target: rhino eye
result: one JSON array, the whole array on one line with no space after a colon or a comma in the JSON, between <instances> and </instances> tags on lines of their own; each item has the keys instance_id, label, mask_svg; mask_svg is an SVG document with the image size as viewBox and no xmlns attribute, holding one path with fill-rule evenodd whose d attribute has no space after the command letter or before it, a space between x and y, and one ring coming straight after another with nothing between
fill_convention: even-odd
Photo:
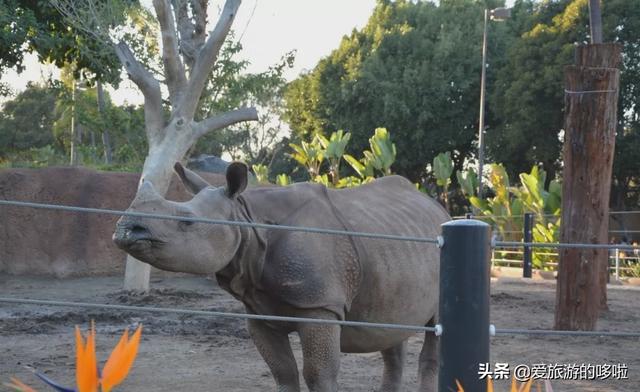
<instances>
[{"instance_id":1,"label":"rhino eye","mask_svg":"<svg viewBox=\"0 0 640 392\"><path fill-rule=\"evenodd\" d=\"M185 230L190 227L196 222L189 220L184 219L186 220L182 220L178 221L178 225L180 229ZM195 217L190 214L185 214L181 217L183 218L187 218L187 219Z\"/></svg>"},{"instance_id":2,"label":"rhino eye","mask_svg":"<svg viewBox=\"0 0 640 392\"><path fill-rule=\"evenodd\" d=\"M188 227L192 226L195 222L187 220L183 220L179 221L179 226L182 227Z\"/></svg>"}]
</instances>

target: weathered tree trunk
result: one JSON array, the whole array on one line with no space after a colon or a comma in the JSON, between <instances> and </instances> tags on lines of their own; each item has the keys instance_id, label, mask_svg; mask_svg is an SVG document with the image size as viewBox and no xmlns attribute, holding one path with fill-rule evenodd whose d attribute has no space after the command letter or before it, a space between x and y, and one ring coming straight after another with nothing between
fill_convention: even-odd
<instances>
[{"instance_id":1,"label":"weathered tree trunk","mask_svg":"<svg viewBox=\"0 0 640 392\"><path fill-rule=\"evenodd\" d=\"M104 160L104 164L112 164L112 150L111 146L110 135L108 127L104 127L101 131L103 148ZM105 103L103 86L101 82L97 81L96 87L97 95L97 100L98 110L104 125L105 111Z\"/></svg>"},{"instance_id":2,"label":"weathered tree trunk","mask_svg":"<svg viewBox=\"0 0 640 392\"><path fill-rule=\"evenodd\" d=\"M565 70L565 137L563 153L564 168L561 242L572 243L607 243L609 203L615 137L621 53L620 44L592 44L576 47L576 66L567 66ZM594 330L602 305L606 305L606 283L608 263L608 251L604 249L585 249L569 248L560 250L560 258L556 300L555 325L557 329L574 330Z\"/></svg>"},{"instance_id":3,"label":"weathered tree trunk","mask_svg":"<svg viewBox=\"0 0 640 392\"><path fill-rule=\"evenodd\" d=\"M182 160L189 149L199 138L207 133L244 121L258 121L257 112L254 108L241 108L196 122L195 115L200 97L242 0L227 0L216 25L207 37L205 26L207 18L206 1L192 1L190 10L186 1L172 4L169 0L154 0L153 4L162 33L162 56L171 112L169 119L165 119L159 82L135 57L127 44L122 42L116 45L116 51L131 80L139 87L145 97L145 125L149 148L143 169L141 179L152 182L158 191L164 195L168 189L175 162ZM126 265L124 289L148 291L150 266L140 262L129 256Z\"/></svg>"}]
</instances>

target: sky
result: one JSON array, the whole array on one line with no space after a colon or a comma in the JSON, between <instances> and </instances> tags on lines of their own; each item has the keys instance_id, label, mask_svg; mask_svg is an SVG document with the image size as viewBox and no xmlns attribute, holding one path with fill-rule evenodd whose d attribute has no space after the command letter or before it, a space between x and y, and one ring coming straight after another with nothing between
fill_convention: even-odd
<instances>
[{"instance_id":1,"label":"sky","mask_svg":"<svg viewBox=\"0 0 640 392\"><path fill-rule=\"evenodd\" d=\"M365 25L375 6L375 0L244 0L233 25L237 37L242 37L241 42L243 46L241 57L250 61L248 72L259 72L278 62L283 55L292 50L297 50L294 67L285 76L290 80L294 79L302 70L311 70L321 58L330 54L333 49L337 48L342 37L351 33L354 28L360 28ZM39 64L36 56L30 54L26 59L27 68L20 76L14 72L7 72L1 80L9 83L15 91L23 90L29 80L41 80L51 74L56 78L59 74L54 66L43 66ZM117 105L126 102L135 104L143 102L136 86L126 80L119 90L110 94ZM210 26L217 21L216 16L224 1L213 0L209 18ZM151 0L142 0L143 4L151 5Z\"/></svg>"}]
</instances>

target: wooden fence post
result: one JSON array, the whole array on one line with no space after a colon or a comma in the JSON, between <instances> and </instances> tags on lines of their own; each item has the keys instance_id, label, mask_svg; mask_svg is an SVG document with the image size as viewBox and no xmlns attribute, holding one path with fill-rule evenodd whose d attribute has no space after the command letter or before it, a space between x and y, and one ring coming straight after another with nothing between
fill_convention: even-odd
<instances>
[{"instance_id":1,"label":"wooden fence post","mask_svg":"<svg viewBox=\"0 0 640 392\"><path fill-rule=\"evenodd\" d=\"M607 243L609 202L615 139L621 55L621 46L617 44L591 44L577 46L576 51L576 65L565 67L565 111L563 161L564 165L563 182L561 243ZM569 330L594 330L601 307L606 306L606 277L608 262L608 251L603 249L584 249L568 248L559 250L560 256L556 302L555 328Z\"/></svg>"}]
</instances>

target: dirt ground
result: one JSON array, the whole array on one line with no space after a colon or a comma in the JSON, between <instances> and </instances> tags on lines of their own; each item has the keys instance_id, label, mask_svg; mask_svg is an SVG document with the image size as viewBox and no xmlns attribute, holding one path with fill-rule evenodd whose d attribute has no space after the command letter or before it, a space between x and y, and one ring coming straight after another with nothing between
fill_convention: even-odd
<instances>
[{"instance_id":1,"label":"dirt ground","mask_svg":"<svg viewBox=\"0 0 640 392\"><path fill-rule=\"evenodd\" d=\"M104 361L124 328L140 322L145 326L137 360L129 377L119 389L126 391L269 391L275 389L270 373L249 338L243 320L100 310L0 304L0 382L6 382L12 374L42 391L46 390L29 370L34 368L57 380L73 386L74 348L73 326L77 324L86 327L91 319L96 321L98 336L97 348L99 360ZM153 280L150 295L131 295L121 291L121 278L83 278L58 280L0 275L0 296L199 309L242 312L242 306L208 279L189 277L173 277ZM541 363L554 364L627 364L628 380L586 381L552 381L554 391L640 391L640 338L621 338L500 336L492 339L491 348L492 362L506 362L512 365ZM527 282L506 279L492 284L492 323L499 328L516 328L547 329L552 327L555 289L553 282ZM599 321L598 330L640 331L640 292L637 288L613 287L609 290L610 308ZM368 354L343 354L339 383L342 391L374 391L379 384L383 363L378 353ZM417 360L423 337L417 336L410 340L404 391L415 391ZM299 365L301 361L298 337L291 336ZM498 390L507 390L506 384L499 384Z\"/></svg>"}]
</instances>

